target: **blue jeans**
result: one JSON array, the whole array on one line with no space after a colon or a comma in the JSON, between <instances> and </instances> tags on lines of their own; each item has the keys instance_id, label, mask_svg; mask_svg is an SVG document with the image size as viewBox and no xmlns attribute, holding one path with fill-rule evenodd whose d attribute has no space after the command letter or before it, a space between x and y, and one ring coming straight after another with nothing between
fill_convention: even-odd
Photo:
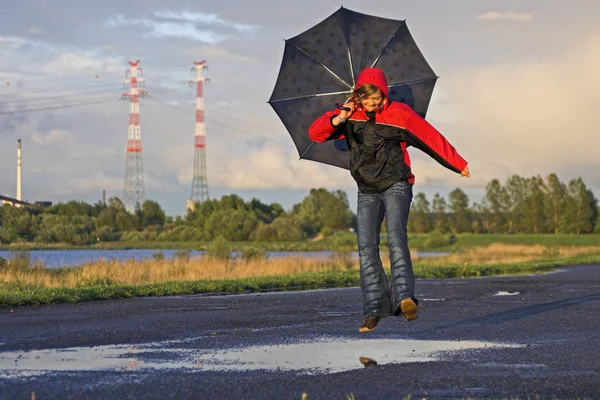
<instances>
[{"instance_id":1,"label":"blue jeans","mask_svg":"<svg viewBox=\"0 0 600 400\"><path fill-rule=\"evenodd\" d=\"M407 236L407 224L411 201L413 196L412 185L404 180L396 183L382 193L372 194L358 193L357 218L357 235L359 252L361 287L363 298L363 315L368 316L372 315L385 316L396 313L399 307L400 300L407 297L414 298L415 282ZM388 283L379 253L380 233L384 216L386 216L386 223L391 266L391 284Z\"/></svg>"}]
</instances>

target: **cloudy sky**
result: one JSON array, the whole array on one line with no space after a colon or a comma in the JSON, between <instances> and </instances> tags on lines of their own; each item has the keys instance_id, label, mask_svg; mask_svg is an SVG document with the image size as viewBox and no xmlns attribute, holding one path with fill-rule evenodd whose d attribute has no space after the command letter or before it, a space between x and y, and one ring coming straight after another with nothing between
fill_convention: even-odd
<instances>
[{"instance_id":1,"label":"cloudy sky","mask_svg":"<svg viewBox=\"0 0 600 400\"><path fill-rule=\"evenodd\" d=\"M191 188L193 157L194 90L188 84L193 61L207 60L210 81L205 90L209 194L214 199L234 192L248 200L254 196L267 203L278 202L288 209L317 187L347 190L352 208L356 208L356 189L348 171L300 159L282 123L267 102L275 85L285 42L338 10L341 5L355 11L406 21L415 40L439 78L427 117L455 146L468 161L473 178L464 180L414 149L411 153L417 182L415 192L446 194L457 186L463 188L473 201L480 201L485 183L494 178L504 180L511 175L531 176L556 172L563 181L580 176L599 196L600 111L600 3L595 0L560 1L556 0L453 0L421 1L389 0L353 1L306 0L301 2L221 0L200 2L196 0L105 0L98 2L71 0L22 0L4 3L0 19L0 193L14 198L16 182L16 141L23 139L23 197L27 200L67 201L73 199L96 203L105 189L108 196L122 197L128 120L128 102L120 99L128 61L140 59L150 96L141 101L141 126L147 198L157 200L170 215L183 214Z\"/></svg>"}]
</instances>

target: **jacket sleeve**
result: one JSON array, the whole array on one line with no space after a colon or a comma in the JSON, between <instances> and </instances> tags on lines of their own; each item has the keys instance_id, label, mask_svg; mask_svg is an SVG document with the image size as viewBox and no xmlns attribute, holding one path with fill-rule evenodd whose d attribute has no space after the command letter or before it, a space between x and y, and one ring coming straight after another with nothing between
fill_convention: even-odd
<instances>
[{"instance_id":1,"label":"jacket sleeve","mask_svg":"<svg viewBox=\"0 0 600 400\"><path fill-rule=\"evenodd\" d=\"M462 158L455 149L440 132L435 129L432 125L411 109L402 111L405 113L405 129L399 129L394 133L385 135L385 139L393 139L405 141L408 144L421 150L452 171L459 173L467 166L467 161Z\"/></svg>"},{"instance_id":2,"label":"jacket sleeve","mask_svg":"<svg viewBox=\"0 0 600 400\"><path fill-rule=\"evenodd\" d=\"M333 126L332 119L339 114L333 111L331 112L327 112L313 122L308 131L309 137L315 142L322 142L333 139L344 138L344 134L346 129L346 122L342 123L337 126Z\"/></svg>"}]
</instances>

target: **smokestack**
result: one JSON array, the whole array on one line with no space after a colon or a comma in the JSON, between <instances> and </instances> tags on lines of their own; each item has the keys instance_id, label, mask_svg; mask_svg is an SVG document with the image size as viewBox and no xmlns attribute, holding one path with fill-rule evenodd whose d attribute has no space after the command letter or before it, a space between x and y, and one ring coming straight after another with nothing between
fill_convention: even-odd
<instances>
[{"instance_id":1,"label":"smokestack","mask_svg":"<svg viewBox=\"0 0 600 400\"><path fill-rule=\"evenodd\" d=\"M103 190L102 193L102 204L105 205L106 205L106 190Z\"/></svg>"},{"instance_id":2,"label":"smokestack","mask_svg":"<svg viewBox=\"0 0 600 400\"><path fill-rule=\"evenodd\" d=\"M21 139L18 139L17 158L17 178L16 199L18 200L22 200L22 166L21 145Z\"/></svg>"}]
</instances>

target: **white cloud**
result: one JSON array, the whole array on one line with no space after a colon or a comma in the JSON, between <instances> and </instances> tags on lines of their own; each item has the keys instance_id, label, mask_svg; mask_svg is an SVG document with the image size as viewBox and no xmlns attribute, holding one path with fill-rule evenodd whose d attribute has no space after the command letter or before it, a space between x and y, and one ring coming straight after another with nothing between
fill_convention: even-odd
<instances>
[{"instance_id":1,"label":"white cloud","mask_svg":"<svg viewBox=\"0 0 600 400\"><path fill-rule=\"evenodd\" d=\"M226 39L227 36L218 34L212 30L202 29L198 29L194 23L190 22L162 22L146 19L129 19L120 15L105 22L109 26L142 26L148 29L147 35L155 38L172 37L185 38L209 44L214 44Z\"/></svg>"},{"instance_id":2,"label":"white cloud","mask_svg":"<svg viewBox=\"0 0 600 400\"><path fill-rule=\"evenodd\" d=\"M600 105L600 77L597 73L600 68L600 35L576 41L567 53L543 60L531 60L465 69L446 78L443 84L444 90L451 94L453 106L458 108L463 117L461 121L444 122L443 114L439 122L442 131L456 146L459 151L470 163L473 180L483 185L492 178L504 178L511 174L526 176L571 170L577 165L582 176L592 176L596 174L584 166L596 165L598 159L600 115L597 110ZM430 119L436 123L436 112L431 109Z\"/></svg>"},{"instance_id":3,"label":"white cloud","mask_svg":"<svg viewBox=\"0 0 600 400\"><path fill-rule=\"evenodd\" d=\"M30 136L34 143L42 145L52 144L56 143L61 144L66 144L70 145L73 144L73 136L70 132L63 130L57 129L53 129L45 133L35 132Z\"/></svg>"},{"instance_id":4,"label":"white cloud","mask_svg":"<svg viewBox=\"0 0 600 400\"><path fill-rule=\"evenodd\" d=\"M328 166L312 161L300 160L296 152L288 150L284 147L269 144L259 149L249 151L244 155L238 155L220 161L218 170L213 169L210 173L219 186L225 186L236 189L308 189L316 187L356 187L349 171L335 167Z\"/></svg>"},{"instance_id":5,"label":"white cloud","mask_svg":"<svg viewBox=\"0 0 600 400\"><path fill-rule=\"evenodd\" d=\"M504 20L515 21L530 21L533 19L533 15L529 13L520 13L511 11L501 12L493 11L491 12L485 13L477 16L477 19L481 20L494 21Z\"/></svg>"},{"instance_id":6,"label":"white cloud","mask_svg":"<svg viewBox=\"0 0 600 400\"><path fill-rule=\"evenodd\" d=\"M74 74L84 73L90 76L99 72L113 74L121 73L124 69L124 62L116 58L96 57L98 56L72 52L65 52L56 56L42 68L43 72L54 75L68 76Z\"/></svg>"},{"instance_id":7,"label":"white cloud","mask_svg":"<svg viewBox=\"0 0 600 400\"><path fill-rule=\"evenodd\" d=\"M211 13L190 12L186 11L177 12L175 11L166 10L162 11L156 11L151 15L155 18L134 19L119 15L110 19L104 23L108 26L140 26L146 28L146 35L151 37L162 38L172 37L189 39L207 44L215 44L236 35L252 33L259 29L259 26L239 23L222 19L217 14ZM213 50L213 54L217 54L222 58L228 54L217 48ZM215 27L232 32L221 34L210 28Z\"/></svg>"},{"instance_id":8,"label":"white cloud","mask_svg":"<svg viewBox=\"0 0 600 400\"><path fill-rule=\"evenodd\" d=\"M0 47L7 47L13 49L20 47L25 41L24 39L18 37L4 36L0 36Z\"/></svg>"},{"instance_id":9,"label":"white cloud","mask_svg":"<svg viewBox=\"0 0 600 400\"><path fill-rule=\"evenodd\" d=\"M200 49L194 50L194 54L202 54L204 57L212 59L226 59L244 61L250 61L254 62L258 61L257 59L240 54L233 53L222 47L214 46L206 46Z\"/></svg>"},{"instance_id":10,"label":"white cloud","mask_svg":"<svg viewBox=\"0 0 600 400\"><path fill-rule=\"evenodd\" d=\"M221 19L215 14L211 14L195 12L189 12L185 11L181 12L167 11L157 11L153 13L155 17L159 17L204 24L211 25L220 25L230 27L239 32L248 32L257 30L259 26L238 23Z\"/></svg>"}]
</instances>

